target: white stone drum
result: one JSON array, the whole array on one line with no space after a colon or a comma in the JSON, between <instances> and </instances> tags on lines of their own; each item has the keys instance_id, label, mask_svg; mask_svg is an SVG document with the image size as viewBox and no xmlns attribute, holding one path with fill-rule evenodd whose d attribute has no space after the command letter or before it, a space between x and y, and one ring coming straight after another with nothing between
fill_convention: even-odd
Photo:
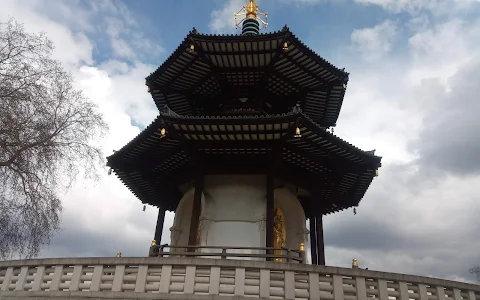
<instances>
[{"instance_id":1,"label":"white stone drum","mask_svg":"<svg viewBox=\"0 0 480 300\"><path fill-rule=\"evenodd\" d=\"M266 243L265 234L266 212L266 175L212 175L204 177L204 188L202 198L201 213L199 225L200 235L200 246L214 247L216 246L229 248L236 247L252 247L256 248L265 247ZM286 247L297 249L300 243L304 241L307 233L305 226L305 215L301 206L295 195L286 188L275 190L275 205L280 207L284 213L287 231ZM171 244L184 246L188 245L188 239L193 202L194 189L190 188L180 202L175 215L174 225L171 229L172 233ZM237 250L228 250L228 253L265 254L264 250L239 249ZM216 253L221 253L221 249L202 249L201 252ZM242 258L251 260L256 258ZM231 257L237 259L243 259L238 257Z\"/></svg>"}]
</instances>

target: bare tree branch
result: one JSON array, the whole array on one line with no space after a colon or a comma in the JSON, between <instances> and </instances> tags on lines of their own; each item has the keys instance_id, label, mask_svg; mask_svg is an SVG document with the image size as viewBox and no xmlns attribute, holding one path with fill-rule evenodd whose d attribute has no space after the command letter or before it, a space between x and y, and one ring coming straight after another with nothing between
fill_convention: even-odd
<instances>
[{"instance_id":1,"label":"bare tree branch","mask_svg":"<svg viewBox=\"0 0 480 300\"><path fill-rule=\"evenodd\" d=\"M469 270L471 274L477 275L476 276L476 278L479 283L480 281L480 265L476 265L478 266L473 267Z\"/></svg>"},{"instance_id":2,"label":"bare tree branch","mask_svg":"<svg viewBox=\"0 0 480 300\"><path fill-rule=\"evenodd\" d=\"M81 92L74 89L72 77L61 67L60 63L52 58L53 44L42 34L32 34L25 32L23 26L10 19L7 23L0 23L0 214L0 259L7 259L14 256L33 257L38 255L42 246L48 243L55 232L59 230L62 207L59 195L69 187L81 174L86 178L96 178L98 168L103 165L103 157L100 149L95 144L105 133L107 127L95 104L85 97Z\"/></svg>"}]
</instances>

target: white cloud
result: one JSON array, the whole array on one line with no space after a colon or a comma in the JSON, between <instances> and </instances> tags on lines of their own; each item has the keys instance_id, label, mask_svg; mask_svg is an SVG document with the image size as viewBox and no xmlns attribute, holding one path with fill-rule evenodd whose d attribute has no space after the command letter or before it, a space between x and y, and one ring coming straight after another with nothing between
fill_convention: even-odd
<instances>
[{"instance_id":1,"label":"white cloud","mask_svg":"<svg viewBox=\"0 0 480 300\"><path fill-rule=\"evenodd\" d=\"M347 70L351 72L349 85L336 131L341 137L364 149L377 148L377 154L384 157L379 177L374 180L354 217L351 212L336 214L325 219L325 228L327 260L336 265L349 266L353 257L359 259L360 265L371 269L432 276L458 280L473 280L467 269L480 261L477 250L480 245L476 236L479 229L476 220L480 202L475 187L480 180L479 171L477 134L479 126L475 113L478 109L477 98L480 88L474 74L480 72L478 53L480 48L479 17L466 18L456 12L456 16L445 15L441 18L415 13L411 18L399 19L397 25L402 31L395 39L395 46L365 42L365 49L389 49L380 60L360 60L358 54L365 55L365 51L349 52L340 50L338 56L348 60ZM387 1L377 1L378 5L407 5L406 1ZM376 42L373 30L380 23L365 36ZM424 9L429 9L427 2L417 1L415 5L423 5Z\"/></svg>"},{"instance_id":2,"label":"white cloud","mask_svg":"<svg viewBox=\"0 0 480 300\"><path fill-rule=\"evenodd\" d=\"M427 10L436 15L453 15L458 13L467 11L471 9L472 5L480 3L480 0L355 0L356 3L368 5L377 5L387 10L395 13L406 12L416 15L422 11Z\"/></svg>"},{"instance_id":3,"label":"white cloud","mask_svg":"<svg viewBox=\"0 0 480 300\"><path fill-rule=\"evenodd\" d=\"M412 83L419 83L421 79L434 78L439 78L445 84L447 79L456 73L459 65L464 64L471 60L477 53L476 49L480 46L480 33L477 29L480 24L480 20L469 22L454 19L438 25L437 26L419 31L411 36L408 42L414 66L410 69L409 80Z\"/></svg>"},{"instance_id":4,"label":"white cloud","mask_svg":"<svg viewBox=\"0 0 480 300\"><path fill-rule=\"evenodd\" d=\"M242 0L229 0L223 3L225 4L221 7L223 8L213 10L211 14L210 20L209 27L212 31L216 33L231 32L235 29L235 25L234 14L236 13L245 5L246 1Z\"/></svg>"},{"instance_id":5,"label":"white cloud","mask_svg":"<svg viewBox=\"0 0 480 300\"><path fill-rule=\"evenodd\" d=\"M55 43L54 57L58 59L68 68L75 68L83 64L90 64L93 62L92 53L93 46L84 33L74 33L66 27L47 18L35 12L36 8L40 7L39 1L34 1L29 5L20 1L14 1L6 0L2 2L2 10L0 10L0 20L5 20L14 17L19 22L24 23L25 27L28 31L39 32L45 32L48 37ZM29 6L31 10L24 8Z\"/></svg>"},{"instance_id":6,"label":"white cloud","mask_svg":"<svg viewBox=\"0 0 480 300\"><path fill-rule=\"evenodd\" d=\"M372 28L357 29L352 32L351 39L355 50L359 51L362 57L368 61L372 61L380 59L386 56L391 51L396 32L396 24L389 20L387 20L380 24L379 24Z\"/></svg>"}]
</instances>

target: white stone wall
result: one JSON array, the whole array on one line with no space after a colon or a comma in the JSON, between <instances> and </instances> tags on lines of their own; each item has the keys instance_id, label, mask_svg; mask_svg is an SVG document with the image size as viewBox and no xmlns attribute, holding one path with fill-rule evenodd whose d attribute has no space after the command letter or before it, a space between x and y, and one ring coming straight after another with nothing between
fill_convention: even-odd
<instances>
[{"instance_id":1,"label":"white stone wall","mask_svg":"<svg viewBox=\"0 0 480 300\"><path fill-rule=\"evenodd\" d=\"M200 218L201 237L200 241L202 246L249 247L265 247L266 197L266 176L260 175L211 175L204 178L204 189L202 197L202 210ZM300 242L306 242L307 232L305 225L306 218L302 207L294 194L285 187L274 191L275 205L281 207L284 213L287 230L287 248L298 249ZM180 202L176 212L171 238L172 245L187 245L193 202L194 189L190 187ZM243 249L238 252L250 253Z\"/></svg>"}]
</instances>

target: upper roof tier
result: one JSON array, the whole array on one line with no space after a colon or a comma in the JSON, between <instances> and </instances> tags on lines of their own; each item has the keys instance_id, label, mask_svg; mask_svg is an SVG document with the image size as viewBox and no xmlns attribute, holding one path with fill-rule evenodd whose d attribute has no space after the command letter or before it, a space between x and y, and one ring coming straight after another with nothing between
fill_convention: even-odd
<instances>
[{"instance_id":1,"label":"upper roof tier","mask_svg":"<svg viewBox=\"0 0 480 300\"><path fill-rule=\"evenodd\" d=\"M251 36L231 35L210 35L200 34L194 28L169 58L154 72L146 78L146 83L159 110L166 105L177 114L193 116L226 114L239 109L252 109L261 113L275 114L289 112L294 106L299 105L304 113L321 126L326 127L335 126L342 104L348 79L348 73L330 64L301 42L288 28L284 27L281 31Z\"/></svg>"}]
</instances>

